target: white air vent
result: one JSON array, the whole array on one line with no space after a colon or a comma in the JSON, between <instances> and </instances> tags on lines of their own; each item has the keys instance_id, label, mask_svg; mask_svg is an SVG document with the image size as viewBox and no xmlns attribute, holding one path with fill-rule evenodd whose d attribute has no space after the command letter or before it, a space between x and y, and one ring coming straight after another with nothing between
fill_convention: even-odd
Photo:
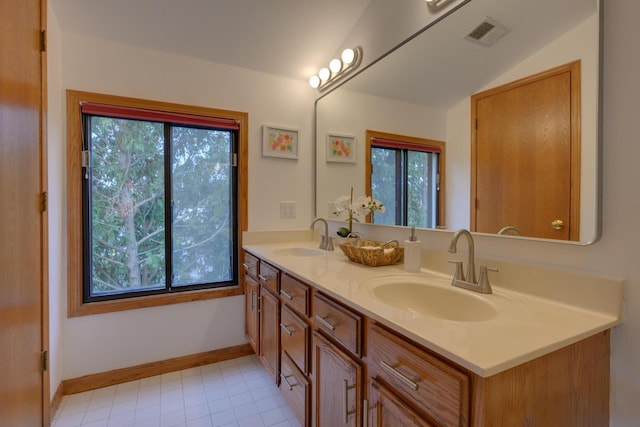
<instances>
[{"instance_id":1,"label":"white air vent","mask_svg":"<svg viewBox=\"0 0 640 427\"><path fill-rule=\"evenodd\" d=\"M469 31L467 35L463 38L467 40L486 46L490 46L497 42L500 38L509 32L509 30L495 20L487 16L482 22Z\"/></svg>"}]
</instances>

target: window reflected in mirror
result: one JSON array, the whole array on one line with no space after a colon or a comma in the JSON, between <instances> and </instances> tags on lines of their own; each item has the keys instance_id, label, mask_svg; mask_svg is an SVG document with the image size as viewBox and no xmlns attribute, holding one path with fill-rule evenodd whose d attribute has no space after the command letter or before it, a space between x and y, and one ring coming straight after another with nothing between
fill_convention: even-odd
<instances>
[{"instance_id":1,"label":"window reflected in mirror","mask_svg":"<svg viewBox=\"0 0 640 427\"><path fill-rule=\"evenodd\" d=\"M365 172L366 192L386 206L386 212L376 214L372 222L378 224L412 226L426 228L434 228L442 226L444 203L442 188L444 177L443 171L445 142L372 131L367 131L366 148L367 167Z\"/></svg>"}]
</instances>

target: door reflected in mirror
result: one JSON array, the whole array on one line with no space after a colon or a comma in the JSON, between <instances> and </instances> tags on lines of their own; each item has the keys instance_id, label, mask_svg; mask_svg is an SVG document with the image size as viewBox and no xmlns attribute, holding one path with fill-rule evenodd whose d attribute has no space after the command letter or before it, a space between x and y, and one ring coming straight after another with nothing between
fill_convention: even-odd
<instances>
[{"instance_id":1,"label":"door reflected in mirror","mask_svg":"<svg viewBox=\"0 0 640 427\"><path fill-rule=\"evenodd\" d=\"M415 203L426 210L422 227L467 228L481 232L591 243L599 237L600 228L599 207L599 104L600 24L599 1L587 0L506 2L497 0L475 0L469 2L316 102L316 215L330 216L330 202L353 187L356 193L371 194L379 183L389 187L405 178L394 169L395 176L370 175L371 141L367 131L406 136L442 142L446 148L446 159L440 159L440 201L435 214L421 199ZM548 147L547 132L554 121L536 122L527 126L543 137L534 144L521 144L523 153L504 151L497 155L485 150L483 127L476 133L472 104L478 101L472 96L572 63L579 64L579 86L569 82L569 89L578 98L571 98L577 108L562 111L569 116L569 157L558 158L535 147ZM545 182L523 167L519 173L521 188L508 192L497 191L515 178L511 175L490 172L502 171L510 165L532 165L535 157L546 159L546 163L556 163L565 176ZM328 163L323 143L329 133L354 135L355 163ZM547 213L540 222L551 234L544 234L507 213L510 207L528 217L535 216L551 195L567 202L567 211ZM464 36L488 17L498 27L508 31L490 46L468 41ZM506 131L525 121L508 106L506 111L514 113L492 121L491 127ZM404 216L408 225L419 217L409 215L402 198L411 204L413 197L396 192L392 203L398 216ZM558 117L548 105L534 111L528 106L518 113L528 117L535 114ZM494 223L485 226L481 210L487 203L495 209L486 216L499 219ZM477 167L489 161L488 174L477 175ZM514 132L505 138L525 141L523 135ZM542 198L532 198L532 191L543 187ZM435 170L423 163L424 179ZM484 198L486 194L492 196L476 208L478 196ZM496 156L509 157L502 163L494 163ZM384 223L398 223L398 218L393 218ZM380 223L384 219L376 215L375 222ZM426 198L433 200L433 193L428 192ZM536 99L531 105L538 105L543 101ZM437 180L432 177L429 183L437 185Z\"/></svg>"}]
</instances>

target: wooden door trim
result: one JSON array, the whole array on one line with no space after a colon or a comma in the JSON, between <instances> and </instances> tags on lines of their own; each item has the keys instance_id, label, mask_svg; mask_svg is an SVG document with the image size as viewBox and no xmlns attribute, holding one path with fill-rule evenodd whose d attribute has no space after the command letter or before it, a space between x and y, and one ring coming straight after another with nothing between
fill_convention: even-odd
<instances>
[{"instance_id":1,"label":"wooden door trim","mask_svg":"<svg viewBox=\"0 0 640 427\"><path fill-rule=\"evenodd\" d=\"M568 72L570 73L571 102L570 129L570 154L571 158L570 165L570 219L569 240L574 241L579 240L580 234L579 226L580 212L580 187L581 165L581 88L580 59L572 62L504 84L475 94L471 96L471 174L470 197L470 230L475 231L476 217L477 181L477 132L475 124L477 119L477 102L482 99L503 92L527 85L557 75Z\"/></svg>"},{"instance_id":2,"label":"wooden door trim","mask_svg":"<svg viewBox=\"0 0 640 427\"><path fill-rule=\"evenodd\" d=\"M48 192L48 150L47 129L48 109L47 58L46 46L47 42L46 36L47 24L47 1L40 1L40 29L44 34L44 45L41 54L41 79L40 146L40 170L41 192ZM49 332L49 264L48 253L49 237L48 208L45 204L44 210L41 214L41 266L42 270L41 297L41 333L42 351L47 351L47 365L50 365ZM45 426L50 424L51 418L50 366L46 366L42 373L42 421Z\"/></svg>"},{"instance_id":3,"label":"wooden door trim","mask_svg":"<svg viewBox=\"0 0 640 427\"><path fill-rule=\"evenodd\" d=\"M366 129L365 134L365 194L372 195L371 186L371 140L374 138L387 139L402 142L426 145L439 147L441 149L439 163L439 172L440 178L439 185L440 189L438 192L438 212L437 227L443 227L444 225L446 208L445 210L446 168L446 155L445 142L423 138L404 135L377 131Z\"/></svg>"}]
</instances>

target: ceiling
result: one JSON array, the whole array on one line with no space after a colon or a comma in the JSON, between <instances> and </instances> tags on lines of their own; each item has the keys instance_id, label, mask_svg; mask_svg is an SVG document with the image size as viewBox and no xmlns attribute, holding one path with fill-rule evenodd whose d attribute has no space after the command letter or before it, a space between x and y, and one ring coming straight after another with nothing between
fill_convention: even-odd
<instances>
[{"instance_id":1,"label":"ceiling","mask_svg":"<svg viewBox=\"0 0 640 427\"><path fill-rule=\"evenodd\" d=\"M266 73L306 80L338 53L351 30L372 0L51 0L53 10L62 31L82 34L102 39L204 59Z\"/></svg>"},{"instance_id":2,"label":"ceiling","mask_svg":"<svg viewBox=\"0 0 640 427\"><path fill-rule=\"evenodd\" d=\"M343 86L349 90L434 108L447 110L472 94L477 92L516 65L586 20L594 17L597 12L596 0L522 0L506 2L502 0L471 0L460 9L415 38ZM465 40L464 36L488 17L509 31L493 45L485 46ZM586 45L598 46L597 33L590 39L580 40Z\"/></svg>"}]
</instances>

